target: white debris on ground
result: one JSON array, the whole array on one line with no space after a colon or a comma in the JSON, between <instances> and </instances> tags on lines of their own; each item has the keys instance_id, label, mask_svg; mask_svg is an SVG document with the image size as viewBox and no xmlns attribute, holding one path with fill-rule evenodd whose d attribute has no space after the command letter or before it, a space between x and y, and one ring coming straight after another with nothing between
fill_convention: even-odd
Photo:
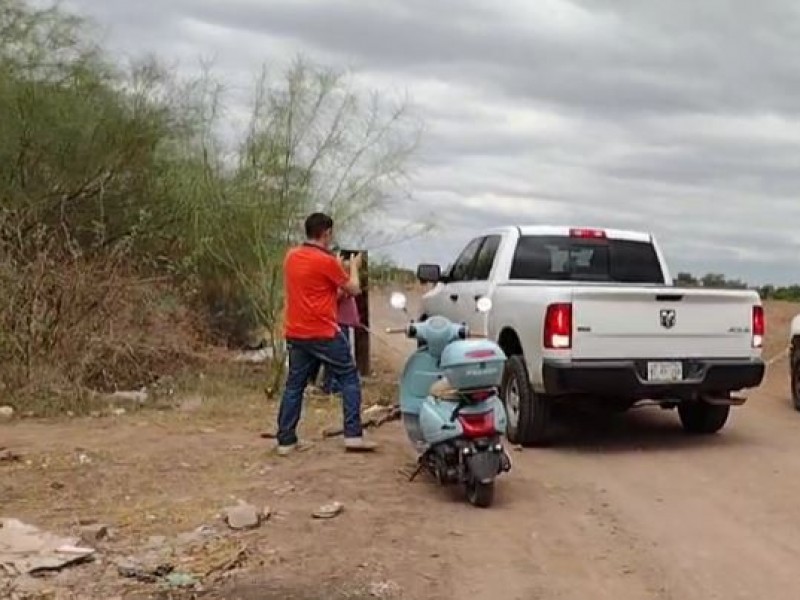
<instances>
[{"instance_id":1,"label":"white debris on ground","mask_svg":"<svg viewBox=\"0 0 800 600\"><path fill-rule=\"evenodd\" d=\"M235 361L239 362L260 363L265 362L273 357L273 352L271 348L264 348L257 350L244 352L236 356Z\"/></svg>"},{"instance_id":2,"label":"white debris on ground","mask_svg":"<svg viewBox=\"0 0 800 600\"><path fill-rule=\"evenodd\" d=\"M336 501L323 505L313 512L312 515L315 519L331 519L336 517L342 513L344 509L344 505Z\"/></svg>"},{"instance_id":3,"label":"white debris on ground","mask_svg":"<svg viewBox=\"0 0 800 600\"><path fill-rule=\"evenodd\" d=\"M266 341L265 344L259 347L243 351L234 357L234 362L244 362L256 364L271 361L275 356L275 351L270 341ZM288 365L288 352L281 341L278 350L285 358L285 364Z\"/></svg>"},{"instance_id":4,"label":"white debris on ground","mask_svg":"<svg viewBox=\"0 0 800 600\"><path fill-rule=\"evenodd\" d=\"M109 396L113 400L133 403L136 404L145 404L149 397L145 387L137 391L117 391Z\"/></svg>"},{"instance_id":5,"label":"white debris on ground","mask_svg":"<svg viewBox=\"0 0 800 600\"><path fill-rule=\"evenodd\" d=\"M13 577L38 573L43 571L58 570L88 559L94 555L95 549L81 546L79 537L61 537L41 530L33 526L11 518L1 518L0 523L0 573Z\"/></svg>"}]
</instances>

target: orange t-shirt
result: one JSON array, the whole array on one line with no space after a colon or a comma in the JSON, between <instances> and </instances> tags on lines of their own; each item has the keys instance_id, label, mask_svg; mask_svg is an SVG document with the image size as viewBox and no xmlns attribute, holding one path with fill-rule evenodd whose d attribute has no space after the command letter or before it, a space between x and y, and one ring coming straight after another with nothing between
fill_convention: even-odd
<instances>
[{"instance_id":1,"label":"orange t-shirt","mask_svg":"<svg viewBox=\"0 0 800 600\"><path fill-rule=\"evenodd\" d=\"M289 249L284 262L285 310L284 335L288 339L332 339L338 334L337 313L338 290L349 281L349 276L335 256L324 249L308 244Z\"/></svg>"}]
</instances>

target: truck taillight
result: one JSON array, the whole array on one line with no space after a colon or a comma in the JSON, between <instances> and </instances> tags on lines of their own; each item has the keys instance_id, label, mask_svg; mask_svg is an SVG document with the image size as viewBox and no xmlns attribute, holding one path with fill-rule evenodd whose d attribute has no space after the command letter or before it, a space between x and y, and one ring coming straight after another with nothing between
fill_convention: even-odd
<instances>
[{"instance_id":1,"label":"truck taillight","mask_svg":"<svg viewBox=\"0 0 800 600\"><path fill-rule=\"evenodd\" d=\"M754 306L752 312L752 346L755 348L762 348L765 334L765 320L764 311L762 306Z\"/></svg>"},{"instance_id":2,"label":"truck taillight","mask_svg":"<svg viewBox=\"0 0 800 600\"><path fill-rule=\"evenodd\" d=\"M578 228L571 228L570 231L570 237L576 238L591 239L606 239L606 231L598 229Z\"/></svg>"},{"instance_id":3,"label":"truck taillight","mask_svg":"<svg viewBox=\"0 0 800 600\"><path fill-rule=\"evenodd\" d=\"M572 345L572 305L568 303L559 303L549 305L546 311L544 327L544 338L543 342L546 349L569 349Z\"/></svg>"}]
</instances>

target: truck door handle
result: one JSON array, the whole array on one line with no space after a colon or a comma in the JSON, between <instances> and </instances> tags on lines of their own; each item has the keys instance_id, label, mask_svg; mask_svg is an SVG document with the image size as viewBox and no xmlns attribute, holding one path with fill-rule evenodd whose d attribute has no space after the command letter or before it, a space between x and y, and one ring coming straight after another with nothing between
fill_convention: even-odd
<instances>
[{"instance_id":1,"label":"truck door handle","mask_svg":"<svg viewBox=\"0 0 800 600\"><path fill-rule=\"evenodd\" d=\"M450 294L449 298L450 298L451 301L455 302L458 300L459 296L458 294Z\"/></svg>"}]
</instances>

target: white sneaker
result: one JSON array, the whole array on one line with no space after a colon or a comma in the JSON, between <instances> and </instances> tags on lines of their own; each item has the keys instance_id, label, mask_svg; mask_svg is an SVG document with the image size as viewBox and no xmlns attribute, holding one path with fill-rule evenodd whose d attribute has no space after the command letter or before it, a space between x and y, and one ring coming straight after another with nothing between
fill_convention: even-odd
<instances>
[{"instance_id":1,"label":"white sneaker","mask_svg":"<svg viewBox=\"0 0 800 600\"><path fill-rule=\"evenodd\" d=\"M288 445L278 445L276 449L277 454L282 457L286 457L295 452L302 452L307 450L311 448L313 444L309 442L299 441L294 444Z\"/></svg>"},{"instance_id":2,"label":"white sneaker","mask_svg":"<svg viewBox=\"0 0 800 600\"><path fill-rule=\"evenodd\" d=\"M377 450L377 444L374 442L366 440L362 437L352 437L350 438L345 438L344 443L346 451L353 452L371 452Z\"/></svg>"}]
</instances>

